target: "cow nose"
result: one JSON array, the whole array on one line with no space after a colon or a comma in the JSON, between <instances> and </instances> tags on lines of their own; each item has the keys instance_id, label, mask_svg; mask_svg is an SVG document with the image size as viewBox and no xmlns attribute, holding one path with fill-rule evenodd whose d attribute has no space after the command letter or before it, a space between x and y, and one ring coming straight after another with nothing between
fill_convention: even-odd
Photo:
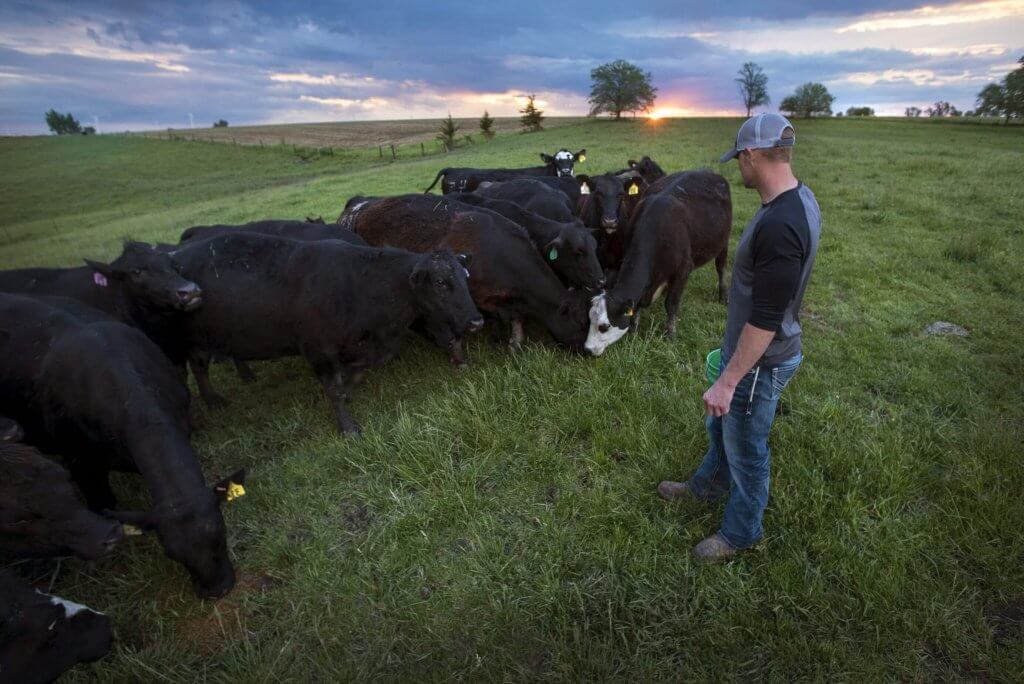
<instances>
[{"instance_id":1,"label":"cow nose","mask_svg":"<svg viewBox=\"0 0 1024 684\"><path fill-rule=\"evenodd\" d=\"M597 289L601 289L605 286L606 282L605 278L601 278L596 282Z\"/></svg>"},{"instance_id":2,"label":"cow nose","mask_svg":"<svg viewBox=\"0 0 1024 684\"><path fill-rule=\"evenodd\" d=\"M471 320L467 328L468 332L474 333L479 331L483 328L484 324L484 320L481 318Z\"/></svg>"},{"instance_id":3,"label":"cow nose","mask_svg":"<svg viewBox=\"0 0 1024 684\"><path fill-rule=\"evenodd\" d=\"M601 333L607 333L610 328L610 325L606 324L599 324L598 328Z\"/></svg>"},{"instance_id":4,"label":"cow nose","mask_svg":"<svg viewBox=\"0 0 1024 684\"><path fill-rule=\"evenodd\" d=\"M609 228L617 226L617 219L602 218L602 222L603 226Z\"/></svg>"}]
</instances>

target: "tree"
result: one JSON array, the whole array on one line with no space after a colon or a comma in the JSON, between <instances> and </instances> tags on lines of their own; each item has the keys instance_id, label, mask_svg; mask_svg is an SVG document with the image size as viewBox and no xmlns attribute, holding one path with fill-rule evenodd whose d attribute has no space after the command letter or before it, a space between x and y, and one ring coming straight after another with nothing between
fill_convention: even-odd
<instances>
[{"instance_id":1,"label":"tree","mask_svg":"<svg viewBox=\"0 0 1024 684\"><path fill-rule=\"evenodd\" d=\"M926 111L929 117L958 117L963 114L953 105L947 101L938 101L931 107L929 107Z\"/></svg>"},{"instance_id":2,"label":"tree","mask_svg":"<svg viewBox=\"0 0 1024 684\"><path fill-rule=\"evenodd\" d=\"M535 94L529 94L527 104L523 109L519 110L522 115L520 118L521 126L528 132L535 132L543 129L542 123L544 118L542 110L537 109L535 102Z\"/></svg>"},{"instance_id":3,"label":"tree","mask_svg":"<svg viewBox=\"0 0 1024 684\"><path fill-rule=\"evenodd\" d=\"M649 111L654 106L657 90L651 83L651 74L624 60L617 60L597 67L591 71L592 87L588 101L591 105L589 116L595 116L603 112L613 113L616 120L620 119L623 112Z\"/></svg>"},{"instance_id":4,"label":"tree","mask_svg":"<svg viewBox=\"0 0 1024 684\"><path fill-rule=\"evenodd\" d=\"M798 87L793 94L784 99L780 105L780 109L794 117L808 118L812 116L832 116L831 108L834 98L823 84L819 83L809 82Z\"/></svg>"},{"instance_id":5,"label":"tree","mask_svg":"<svg viewBox=\"0 0 1024 684\"><path fill-rule=\"evenodd\" d=\"M454 122L449 111L448 118L441 120L438 134L436 135L436 139L440 140L446 147L450 149L455 147L455 139L456 133L461 127Z\"/></svg>"},{"instance_id":6,"label":"tree","mask_svg":"<svg viewBox=\"0 0 1024 684\"><path fill-rule=\"evenodd\" d=\"M1008 123L1010 118L1024 118L1024 56L1018 62L1021 66L1007 74L999 83L992 83L987 85L979 92L976 104L977 108L976 114L984 116L1003 116Z\"/></svg>"},{"instance_id":7,"label":"tree","mask_svg":"<svg viewBox=\"0 0 1024 684\"><path fill-rule=\"evenodd\" d=\"M873 108L866 106L862 107L849 107L846 112L846 116L859 117L868 117L876 115Z\"/></svg>"},{"instance_id":8,"label":"tree","mask_svg":"<svg viewBox=\"0 0 1024 684\"><path fill-rule=\"evenodd\" d=\"M85 126L81 131L81 135L93 135L96 133L96 129L92 126Z\"/></svg>"},{"instance_id":9,"label":"tree","mask_svg":"<svg viewBox=\"0 0 1024 684\"><path fill-rule=\"evenodd\" d=\"M81 125L73 116L70 112L66 114L61 114L52 109L45 113L45 119L50 131L57 135L64 135L81 133Z\"/></svg>"},{"instance_id":10,"label":"tree","mask_svg":"<svg viewBox=\"0 0 1024 684\"><path fill-rule=\"evenodd\" d=\"M490 139L494 137L495 133L493 130L494 119L490 116L488 111L486 109L479 122L479 126L482 136L486 139Z\"/></svg>"},{"instance_id":11,"label":"tree","mask_svg":"<svg viewBox=\"0 0 1024 684\"><path fill-rule=\"evenodd\" d=\"M915 106L910 106L905 109L905 116L909 118L913 118L920 117L922 113L921 109Z\"/></svg>"},{"instance_id":12,"label":"tree","mask_svg":"<svg viewBox=\"0 0 1024 684\"><path fill-rule=\"evenodd\" d=\"M770 100L767 91L767 83L768 79L762 68L754 62L745 62L738 72L738 78L736 78L746 111L747 118L751 116L753 108L769 104Z\"/></svg>"}]
</instances>

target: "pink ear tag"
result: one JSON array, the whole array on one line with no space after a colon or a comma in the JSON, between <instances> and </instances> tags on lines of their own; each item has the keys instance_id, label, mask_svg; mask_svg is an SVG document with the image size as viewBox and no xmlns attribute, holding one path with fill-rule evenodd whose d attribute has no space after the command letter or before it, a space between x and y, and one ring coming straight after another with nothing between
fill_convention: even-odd
<instances>
[{"instance_id":1,"label":"pink ear tag","mask_svg":"<svg viewBox=\"0 0 1024 684\"><path fill-rule=\"evenodd\" d=\"M108 282L105 276L98 272L94 272L93 276L93 280L95 284L101 287L108 287Z\"/></svg>"}]
</instances>

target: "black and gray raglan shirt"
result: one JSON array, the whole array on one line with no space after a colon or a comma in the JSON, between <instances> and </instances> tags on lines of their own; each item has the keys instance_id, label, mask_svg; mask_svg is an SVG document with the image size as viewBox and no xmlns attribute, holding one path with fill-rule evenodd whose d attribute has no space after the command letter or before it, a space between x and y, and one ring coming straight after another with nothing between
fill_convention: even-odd
<instances>
[{"instance_id":1,"label":"black and gray raglan shirt","mask_svg":"<svg viewBox=\"0 0 1024 684\"><path fill-rule=\"evenodd\" d=\"M797 187L781 194L761 207L744 230L735 253L729 296L726 329L722 344L723 357L731 359L743 328L748 323L758 328L776 332L759 364L774 365L793 357L801 352L801 331L799 313L803 296L813 267L820 234L820 209L810 189L800 182Z\"/></svg>"}]
</instances>

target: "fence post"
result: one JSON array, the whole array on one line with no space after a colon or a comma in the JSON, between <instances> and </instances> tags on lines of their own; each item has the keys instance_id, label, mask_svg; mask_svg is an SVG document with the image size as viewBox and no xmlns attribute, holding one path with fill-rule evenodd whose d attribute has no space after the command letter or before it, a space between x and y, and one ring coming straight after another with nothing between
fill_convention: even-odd
<instances>
[{"instance_id":1,"label":"fence post","mask_svg":"<svg viewBox=\"0 0 1024 684\"><path fill-rule=\"evenodd\" d=\"M383 156L382 145L379 144L378 147L379 155L382 160L383 158Z\"/></svg>"},{"instance_id":2,"label":"fence post","mask_svg":"<svg viewBox=\"0 0 1024 684\"><path fill-rule=\"evenodd\" d=\"M393 159L397 159L396 151L393 143L390 146Z\"/></svg>"},{"instance_id":3,"label":"fence post","mask_svg":"<svg viewBox=\"0 0 1024 684\"><path fill-rule=\"evenodd\" d=\"M425 149L424 144L425 143L421 142L421 156L425 156Z\"/></svg>"}]
</instances>

